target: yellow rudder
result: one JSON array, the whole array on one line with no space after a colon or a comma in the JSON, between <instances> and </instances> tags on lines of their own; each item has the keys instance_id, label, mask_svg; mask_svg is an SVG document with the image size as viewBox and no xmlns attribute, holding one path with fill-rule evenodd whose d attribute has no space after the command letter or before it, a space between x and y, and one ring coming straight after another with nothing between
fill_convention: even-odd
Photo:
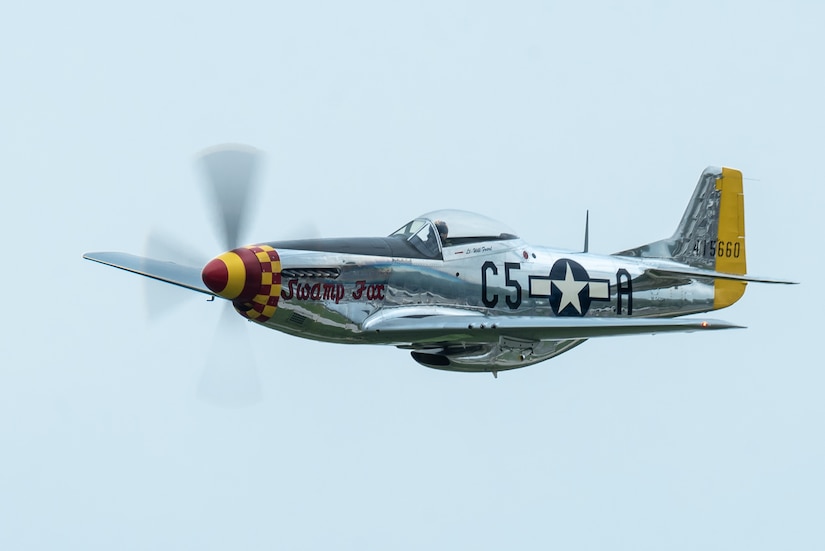
<instances>
[{"instance_id":1,"label":"yellow rudder","mask_svg":"<svg viewBox=\"0 0 825 551\"><path fill-rule=\"evenodd\" d=\"M745 228L744 213L744 198L742 172L728 168L722 168L722 176L716 180L716 189L720 192L719 201L719 212L716 249L716 260L715 271L740 275L746 274ZM714 289L714 309L720 309L731 305L743 296L746 286L746 282L716 279Z\"/></svg>"}]
</instances>

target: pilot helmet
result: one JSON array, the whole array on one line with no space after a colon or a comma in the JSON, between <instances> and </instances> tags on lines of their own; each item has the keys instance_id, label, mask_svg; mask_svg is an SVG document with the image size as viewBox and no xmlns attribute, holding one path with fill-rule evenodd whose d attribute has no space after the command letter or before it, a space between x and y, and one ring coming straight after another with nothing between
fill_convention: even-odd
<instances>
[{"instance_id":1,"label":"pilot helmet","mask_svg":"<svg viewBox=\"0 0 825 551\"><path fill-rule=\"evenodd\" d=\"M445 221L437 220L433 222L435 226L442 239L447 237L448 232L448 227Z\"/></svg>"}]
</instances>

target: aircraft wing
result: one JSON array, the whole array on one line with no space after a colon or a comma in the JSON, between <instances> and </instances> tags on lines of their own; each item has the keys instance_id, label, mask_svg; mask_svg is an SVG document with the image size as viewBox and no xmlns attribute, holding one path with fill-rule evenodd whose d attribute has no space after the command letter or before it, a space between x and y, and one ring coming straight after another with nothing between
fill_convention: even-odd
<instances>
[{"instance_id":1,"label":"aircraft wing","mask_svg":"<svg viewBox=\"0 0 825 551\"><path fill-rule=\"evenodd\" d=\"M166 261L162 261L119 252L95 252L84 254L82 258L121 269L191 290L214 296L213 292L206 287L201 278L201 269Z\"/></svg>"},{"instance_id":2,"label":"aircraft wing","mask_svg":"<svg viewBox=\"0 0 825 551\"><path fill-rule=\"evenodd\" d=\"M496 342L501 337L536 341L582 339L598 337L729 329L743 327L721 320L698 318L586 318L523 316L489 316L467 314L463 315L401 316L387 317L383 316L364 322L363 331L376 332L399 343Z\"/></svg>"}]
</instances>

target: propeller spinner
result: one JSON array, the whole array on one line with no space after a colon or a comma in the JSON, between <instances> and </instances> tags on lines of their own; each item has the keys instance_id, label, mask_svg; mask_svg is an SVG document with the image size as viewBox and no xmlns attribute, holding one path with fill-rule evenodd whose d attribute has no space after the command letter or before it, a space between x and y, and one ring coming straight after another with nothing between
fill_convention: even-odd
<instances>
[{"instance_id":1,"label":"propeller spinner","mask_svg":"<svg viewBox=\"0 0 825 551\"><path fill-rule=\"evenodd\" d=\"M237 248L222 254L207 263L202 272L202 278L207 287L221 297L232 300L237 311L243 316L256 321L266 321L274 315L281 294L281 269L280 258L274 248L264 245Z\"/></svg>"}]
</instances>

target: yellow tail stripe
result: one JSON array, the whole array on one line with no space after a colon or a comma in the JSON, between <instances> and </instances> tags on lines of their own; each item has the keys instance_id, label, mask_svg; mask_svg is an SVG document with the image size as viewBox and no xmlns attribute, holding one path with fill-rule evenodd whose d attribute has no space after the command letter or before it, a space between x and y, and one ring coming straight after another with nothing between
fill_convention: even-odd
<instances>
[{"instance_id":1,"label":"yellow tail stripe","mask_svg":"<svg viewBox=\"0 0 825 551\"><path fill-rule=\"evenodd\" d=\"M722 168L722 177L717 180L716 189L720 191L720 199L716 251L716 271L740 275L746 273L745 228L744 215L744 198L742 172L734 169ZM746 283L727 280L716 280L714 288L714 309L727 307L734 303L744 294Z\"/></svg>"}]
</instances>

